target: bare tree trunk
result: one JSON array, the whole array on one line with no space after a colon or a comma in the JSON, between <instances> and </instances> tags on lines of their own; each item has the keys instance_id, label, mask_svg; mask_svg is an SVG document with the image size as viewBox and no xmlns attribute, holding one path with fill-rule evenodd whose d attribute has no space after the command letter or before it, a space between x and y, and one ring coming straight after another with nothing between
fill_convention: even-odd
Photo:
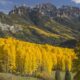
<instances>
[{"instance_id":1,"label":"bare tree trunk","mask_svg":"<svg viewBox=\"0 0 80 80\"><path fill-rule=\"evenodd\" d=\"M55 73L55 80L61 80L60 70L58 68Z\"/></svg>"}]
</instances>

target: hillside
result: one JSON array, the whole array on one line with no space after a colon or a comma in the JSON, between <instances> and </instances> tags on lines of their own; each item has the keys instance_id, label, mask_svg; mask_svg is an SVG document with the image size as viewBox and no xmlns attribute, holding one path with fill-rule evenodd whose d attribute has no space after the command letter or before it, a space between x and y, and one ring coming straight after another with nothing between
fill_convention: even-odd
<instances>
[{"instance_id":1,"label":"hillside","mask_svg":"<svg viewBox=\"0 0 80 80\"><path fill-rule=\"evenodd\" d=\"M41 4L36 6L32 8L24 6L22 6L16 7L15 5L14 9L9 12L9 14L5 14L2 12L0 12L0 37L8 37L10 36L23 40L36 43L47 43L52 45L55 44L53 45L58 45L68 40L77 40L79 38L80 34L79 29L80 31L80 9L76 7L68 6L63 6L59 8L55 8L57 7L55 6L54 5L50 3L45 3L47 4Z\"/></svg>"}]
</instances>

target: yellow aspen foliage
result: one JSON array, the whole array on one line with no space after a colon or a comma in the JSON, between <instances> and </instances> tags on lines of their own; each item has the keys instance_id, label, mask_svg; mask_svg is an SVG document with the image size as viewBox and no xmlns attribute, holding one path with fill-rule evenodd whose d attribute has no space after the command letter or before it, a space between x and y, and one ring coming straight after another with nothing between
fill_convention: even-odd
<instances>
[{"instance_id":1,"label":"yellow aspen foliage","mask_svg":"<svg viewBox=\"0 0 80 80\"><path fill-rule=\"evenodd\" d=\"M39 70L47 72L49 74L51 74L52 70L56 69L58 68L62 70L67 70L65 69L71 70L72 68L72 63L73 65L72 61L76 58L76 55L73 49L59 47L53 46L46 44L39 44L33 43L22 41L12 38L0 38L0 70L4 72L18 72L22 74L30 74L30 75L36 72L37 71L41 71Z\"/></svg>"}]
</instances>

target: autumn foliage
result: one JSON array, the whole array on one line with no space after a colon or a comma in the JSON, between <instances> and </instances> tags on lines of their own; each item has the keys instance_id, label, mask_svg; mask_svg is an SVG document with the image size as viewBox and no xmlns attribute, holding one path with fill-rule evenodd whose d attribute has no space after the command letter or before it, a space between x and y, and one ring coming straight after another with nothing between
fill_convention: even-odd
<instances>
[{"instance_id":1,"label":"autumn foliage","mask_svg":"<svg viewBox=\"0 0 80 80\"><path fill-rule=\"evenodd\" d=\"M13 38L0 38L0 71L7 72L18 72L22 74L32 74L36 72L37 71L44 71L50 74L51 74L52 70L54 70L58 68L62 70L67 70L65 69L71 70L72 68L72 62L74 58L75 60L76 56L74 50L72 49L57 47L46 44L40 45L42 44L37 44L23 41L17 40Z\"/></svg>"}]
</instances>

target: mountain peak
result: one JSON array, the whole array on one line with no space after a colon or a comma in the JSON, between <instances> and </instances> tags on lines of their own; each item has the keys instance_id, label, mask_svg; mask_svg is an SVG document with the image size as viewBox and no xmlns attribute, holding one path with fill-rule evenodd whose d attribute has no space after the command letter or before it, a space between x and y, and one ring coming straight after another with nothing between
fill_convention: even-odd
<instances>
[{"instance_id":1,"label":"mountain peak","mask_svg":"<svg viewBox=\"0 0 80 80\"><path fill-rule=\"evenodd\" d=\"M55 8L57 7L50 3L42 3L44 4L39 4L35 6L38 8L44 8L42 9L49 8L47 9L51 8Z\"/></svg>"},{"instance_id":2,"label":"mountain peak","mask_svg":"<svg viewBox=\"0 0 80 80\"><path fill-rule=\"evenodd\" d=\"M16 14L21 16L22 15L27 14L30 9L31 8L23 5L18 7L16 6L14 6L14 9L9 12L9 15Z\"/></svg>"}]
</instances>

